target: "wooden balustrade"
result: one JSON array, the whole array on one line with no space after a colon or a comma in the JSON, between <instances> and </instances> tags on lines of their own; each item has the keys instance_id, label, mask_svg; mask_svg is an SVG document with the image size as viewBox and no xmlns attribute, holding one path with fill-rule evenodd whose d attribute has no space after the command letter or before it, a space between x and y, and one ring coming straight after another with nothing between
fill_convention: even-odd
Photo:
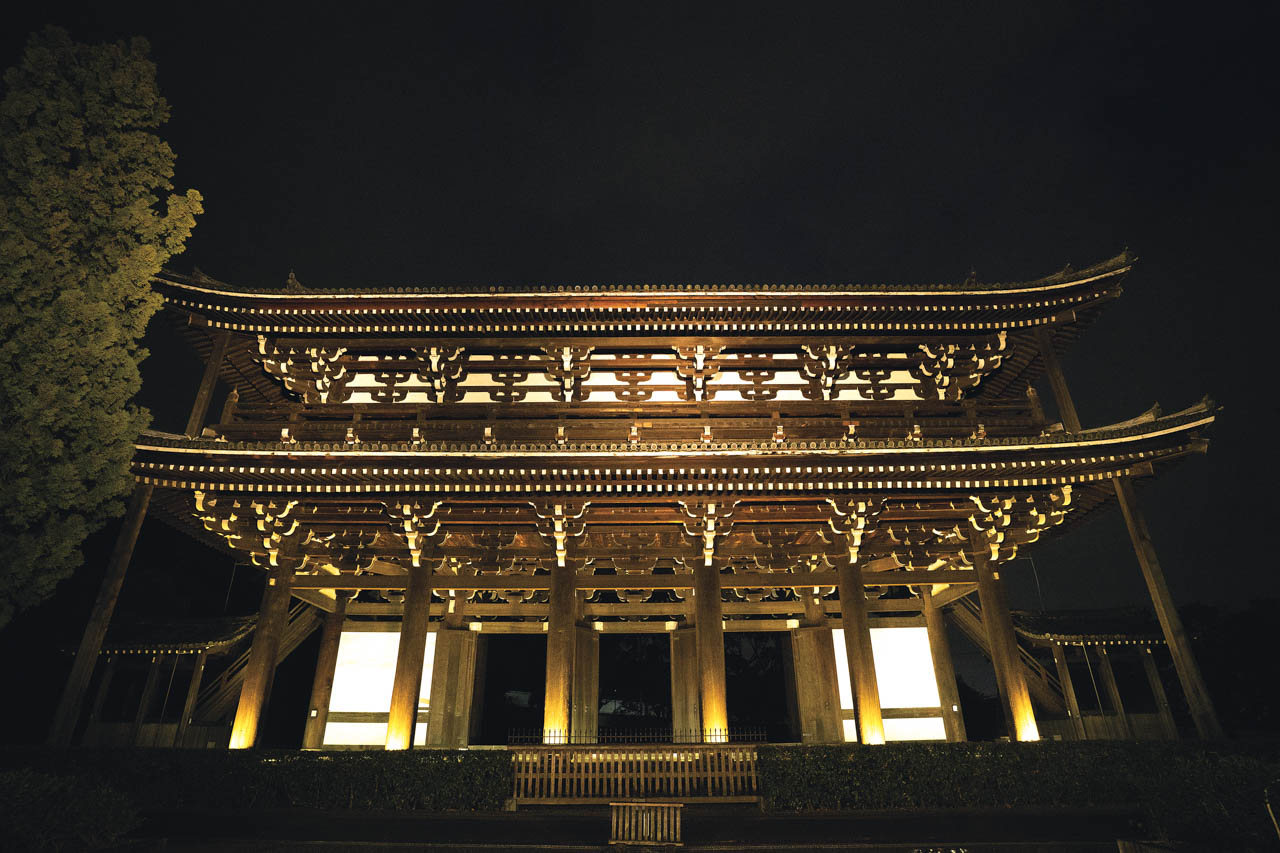
<instances>
[{"instance_id":1,"label":"wooden balustrade","mask_svg":"<svg viewBox=\"0 0 1280 853\"><path fill-rule=\"evenodd\" d=\"M611 804L611 831L610 844L638 845L660 845L683 846L681 838L681 803L662 803L616 802Z\"/></svg>"},{"instance_id":2,"label":"wooden balustrade","mask_svg":"<svg viewBox=\"0 0 1280 853\"><path fill-rule=\"evenodd\" d=\"M573 746L511 747L515 780L514 800L518 803L581 803L608 802L626 798L669 797L687 801L757 802L756 746L731 744L725 745Z\"/></svg>"}]
</instances>

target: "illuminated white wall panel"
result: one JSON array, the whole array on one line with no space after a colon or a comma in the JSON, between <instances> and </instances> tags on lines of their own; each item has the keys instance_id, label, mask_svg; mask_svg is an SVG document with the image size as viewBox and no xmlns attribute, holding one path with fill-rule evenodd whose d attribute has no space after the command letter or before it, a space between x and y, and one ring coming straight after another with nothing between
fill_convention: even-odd
<instances>
[{"instance_id":1,"label":"illuminated white wall panel","mask_svg":"<svg viewBox=\"0 0 1280 853\"><path fill-rule=\"evenodd\" d=\"M385 744L387 726L386 722L373 723L363 722L327 722L325 732L324 746L381 746ZM416 723L414 744L425 744L426 722Z\"/></svg>"},{"instance_id":2,"label":"illuminated white wall panel","mask_svg":"<svg viewBox=\"0 0 1280 853\"><path fill-rule=\"evenodd\" d=\"M326 725L324 744L328 746L384 745L400 635L398 631L376 631L344 630L341 635L329 708L330 718ZM428 708L436 638L436 633L428 633L419 701L419 714ZM359 720L343 720L344 715L374 714L383 716L381 721ZM415 743L423 743L425 739L425 722L419 722L415 731Z\"/></svg>"},{"instance_id":3,"label":"illuminated white wall panel","mask_svg":"<svg viewBox=\"0 0 1280 853\"><path fill-rule=\"evenodd\" d=\"M941 717L921 718L890 718L882 720L887 741L936 740L946 740L945 726Z\"/></svg>"},{"instance_id":4,"label":"illuminated white wall panel","mask_svg":"<svg viewBox=\"0 0 1280 853\"><path fill-rule=\"evenodd\" d=\"M909 708L938 707L940 703L926 627L897 627L893 628L873 628L870 633L881 704L882 708Z\"/></svg>"},{"instance_id":5,"label":"illuminated white wall panel","mask_svg":"<svg viewBox=\"0 0 1280 853\"><path fill-rule=\"evenodd\" d=\"M940 701L926 627L872 628L870 632L881 706L885 710L904 708L939 708L939 717L884 719L885 738L889 741L916 740L946 740L946 735L941 716ZM832 633L842 714L847 717L844 721L844 735L847 742L857 741L856 726L854 720L854 705L843 629L835 628Z\"/></svg>"}]
</instances>

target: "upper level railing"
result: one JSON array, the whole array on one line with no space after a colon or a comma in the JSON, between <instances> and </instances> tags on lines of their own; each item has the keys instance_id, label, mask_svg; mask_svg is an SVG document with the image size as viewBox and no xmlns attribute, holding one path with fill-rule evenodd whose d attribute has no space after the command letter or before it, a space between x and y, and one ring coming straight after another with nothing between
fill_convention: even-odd
<instances>
[{"instance_id":1,"label":"upper level railing","mask_svg":"<svg viewBox=\"0 0 1280 853\"><path fill-rule=\"evenodd\" d=\"M649 745L668 744L697 745L708 743L716 744L729 743L760 743L768 741L766 727L742 727L736 726L730 729L705 732L701 729L675 732L672 728L600 728L594 733L567 732L536 729L511 729L508 733L508 745L574 745L644 744Z\"/></svg>"}]
</instances>

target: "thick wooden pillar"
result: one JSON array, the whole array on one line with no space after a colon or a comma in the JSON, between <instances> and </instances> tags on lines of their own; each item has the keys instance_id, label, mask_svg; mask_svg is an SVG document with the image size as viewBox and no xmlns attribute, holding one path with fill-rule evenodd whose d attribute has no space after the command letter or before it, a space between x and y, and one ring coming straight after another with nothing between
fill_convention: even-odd
<instances>
[{"instance_id":1,"label":"thick wooden pillar","mask_svg":"<svg viewBox=\"0 0 1280 853\"><path fill-rule=\"evenodd\" d=\"M579 625L575 629L576 634L574 646L575 660L573 672L571 730L574 743L596 743L598 736L599 712L599 635L592 627Z\"/></svg>"},{"instance_id":2,"label":"thick wooden pillar","mask_svg":"<svg viewBox=\"0 0 1280 853\"><path fill-rule=\"evenodd\" d=\"M947 739L951 742L961 742L968 739L963 719L949 642L941 610L934 604L931 586L926 585L920 589L933 666Z\"/></svg>"},{"instance_id":3,"label":"thick wooden pillar","mask_svg":"<svg viewBox=\"0 0 1280 853\"><path fill-rule=\"evenodd\" d=\"M982 620L987 634L998 687L1010 727L1010 737L1020 741L1039 741L1038 728L1020 664L1018 650L1011 617L998 572L991 567L986 545L978 533L970 539L974 549L973 562L978 581L982 610Z\"/></svg>"},{"instance_id":4,"label":"thick wooden pillar","mask_svg":"<svg viewBox=\"0 0 1280 853\"><path fill-rule=\"evenodd\" d=\"M1068 714L1077 740L1083 740L1088 739L1070 672L1066 654L1066 649L1062 644L1054 642L1051 647L1058 678L1063 694Z\"/></svg>"},{"instance_id":5,"label":"thick wooden pillar","mask_svg":"<svg viewBox=\"0 0 1280 853\"><path fill-rule=\"evenodd\" d=\"M322 626L318 656L302 743L302 749L320 749L323 745L329 708L346 608L350 595L349 591L336 590L334 610L326 614Z\"/></svg>"},{"instance_id":6,"label":"thick wooden pillar","mask_svg":"<svg viewBox=\"0 0 1280 853\"><path fill-rule=\"evenodd\" d=\"M70 746L80 716L84 695L90 682L111 617L119 597L128 565L153 492L153 485L136 484L119 533L107 564L106 571L51 724L48 741L51 746Z\"/></svg>"},{"instance_id":7,"label":"thick wooden pillar","mask_svg":"<svg viewBox=\"0 0 1280 853\"><path fill-rule=\"evenodd\" d=\"M190 437L198 437L202 430L215 387L220 367L225 357L230 335L229 331L221 330L213 334L212 347L185 430L185 434Z\"/></svg>"},{"instance_id":8,"label":"thick wooden pillar","mask_svg":"<svg viewBox=\"0 0 1280 853\"><path fill-rule=\"evenodd\" d=\"M844 636L855 709L859 740L864 744L883 744L885 740L876 673L870 635L870 624L865 595L865 586L861 565L856 559L840 560L838 567L838 580Z\"/></svg>"},{"instance_id":9,"label":"thick wooden pillar","mask_svg":"<svg viewBox=\"0 0 1280 853\"><path fill-rule=\"evenodd\" d=\"M151 660L142 692L130 730L128 740L129 746L139 746L141 728L150 707L153 703L162 667L164 656L156 654Z\"/></svg>"},{"instance_id":10,"label":"thick wooden pillar","mask_svg":"<svg viewBox=\"0 0 1280 853\"><path fill-rule=\"evenodd\" d=\"M430 621L429 612L431 597L431 568L422 566L412 566L409 570L409 578L404 604L404 612L399 640L396 665L393 681L385 746L386 750L405 750L413 747L420 701L422 676Z\"/></svg>"},{"instance_id":11,"label":"thick wooden pillar","mask_svg":"<svg viewBox=\"0 0 1280 853\"><path fill-rule=\"evenodd\" d=\"M843 743L843 728L835 653L831 629L827 624L821 599L813 589L796 589L804 608L804 615L800 627L791 631L792 678L800 735L802 743Z\"/></svg>"},{"instance_id":12,"label":"thick wooden pillar","mask_svg":"<svg viewBox=\"0 0 1280 853\"><path fill-rule=\"evenodd\" d=\"M1111 662L1109 651L1104 645L1094 646L1094 656L1098 663L1098 670L1110 705L1115 715L1116 723L1119 733L1123 739L1133 739L1133 730L1125 708Z\"/></svg>"},{"instance_id":13,"label":"thick wooden pillar","mask_svg":"<svg viewBox=\"0 0 1280 853\"><path fill-rule=\"evenodd\" d=\"M479 679L482 668L480 634L469 630L464 615L465 602L450 590L446 613L437 630L426 737L426 743L431 746L462 747L470 744L473 727L478 721L477 695L481 693Z\"/></svg>"},{"instance_id":14,"label":"thick wooden pillar","mask_svg":"<svg viewBox=\"0 0 1280 853\"><path fill-rule=\"evenodd\" d=\"M670 639L670 655L673 739L678 743L698 742L702 739L699 687L696 627L687 627L668 632Z\"/></svg>"},{"instance_id":15,"label":"thick wooden pillar","mask_svg":"<svg viewBox=\"0 0 1280 853\"><path fill-rule=\"evenodd\" d=\"M100 718L101 710L110 689L118 663L118 655L108 655L107 660L90 708L88 723L94 723Z\"/></svg>"},{"instance_id":16,"label":"thick wooden pillar","mask_svg":"<svg viewBox=\"0 0 1280 853\"><path fill-rule=\"evenodd\" d=\"M843 734L836 662L831 628L823 626L808 626L791 630L791 634L796 702L802 743L843 743Z\"/></svg>"},{"instance_id":17,"label":"thick wooden pillar","mask_svg":"<svg viewBox=\"0 0 1280 853\"><path fill-rule=\"evenodd\" d=\"M280 641L287 625L293 560L284 560L285 565L273 567L267 581L254 634L229 743L230 749L246 749L256 746L260 722L271 690Z\"/></svg>"},{"instance_id":18,"label":"thick wooden pillar","mask_svg":"<svg viewBox=\"0 0 1280 853\"><path fill-rule=\"evenodd\" d=\"M480 635L462 626L448 624L447 618L437 631L430 697L430 708L425 742L430 746L461 747L469 744L476 681L478 652Z\"/></svg>"},{"instance_id":19,"label":"thick wooden pillar","mask_svg":"<svg viewBox=\"0 0 1280 853\"><path fill-rule=\"evenodd\" d=\"M549 594L543 736L543 743L572 743L572 694L578 600L574 567L566 562L552 567Z\"/></svg>"},{"instance_id":20,"label":"thick wooden pillar","mask_svg":"<svg viewBox=\"0 0 1280 853\"><path fill-rule=\"evenodd\" d=\"M1044 326L1036 326L1036 337L1061 420L1066 431L1072 433L1080 433L1081 424L1058 358L1051 341L1048 329Z\"/></svg>"},{"instance_id":21,"label":"thick wooden pillar","mask_svg":"<svg viewBox=\"0 0 1280 853\"><path fill-rule=\"evenodd\" d=\"M1191 648L1189 639L1175 606L1130 479L1125 477L1114 479L1114 488L1151 598L1199 736L1205 739L1222 739L1224 734L1202 675Z\"/></svg>"},{"instance_id":22,"label":"thick wooden pillar","mask_svg":"<svg viewBox=\"0 0 1280 853\"><path fill-rule=\"evenodd\" d=\"M705 560L694 567L694 585L695 631L698 663L702 738L705 743L728 742L727 695L725 672L725 658L722 596L718 571L710 560Z\"/></svg>"},{"instance_id":23,"label":"thick wooden pillar","mask_svg":"<svg viewBox=\"0 0 1280 853\"><path fill-rule=\"evenodd\" d=\"M1108 700L1114 711L1119 732L1124 739L1132 739L1134 735L1132 727L1122 700L1111 662L1109 653L1105 645L1094 646L1095 656L1098 662L1104 689L1108 696Z\"/></svg>"},{"instance_id":24,"label":"thick wooden pillar","mask_svg":"<svg viewBox=\"0 0 1280 853\"><path fill-rule=\"evenodd\" d=\"M1178 738L1177 728L1172 713L1168 697L1158 670L1155 663L1151 646L1144 646L1140 652L1145 674L1155 702L1165 735L1169 739L1174 740Z\"/></svg>"},{"instance_id":25,"label":"thick wooden pillar","mask_svg":"<svg viewBox=\"0 0 1280 853\"><path fill-rule=\"evenodd\" d=\"M195 656L193 668L186 692L181 716L176 726L173 746L180 748L184 746L185 737L192 720L202 682L204 671L207 663L208 651L203 649Z\"/></svg>"}]
</instances>

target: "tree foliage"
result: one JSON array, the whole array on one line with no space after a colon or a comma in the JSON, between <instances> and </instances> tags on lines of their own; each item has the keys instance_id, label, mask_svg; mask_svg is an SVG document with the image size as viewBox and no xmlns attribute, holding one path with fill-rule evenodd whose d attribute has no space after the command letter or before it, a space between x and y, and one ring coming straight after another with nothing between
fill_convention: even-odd
<instances>
[{"instance_id":1,"label":"tree foliage","mask_svg":"<svg viewBox=\"0 0 1280 853\"><path fill-rule=\"evenodd\" d=\"M0 514L0 627L19 609L44 601L81 561L84 538L120 512L133 482L129 470L133 443L150 415L130 402L140 387L139 364L147 356L140 339L160 303L149 282L169 258L181 252L202 208L199 192L172 193L175 153L153 131L168 119L169 106L159 93L146 41L91 46L74 43L64 30L48 28L30 38L19 65L4 73L5 95L0 107L0 478L5 488Z\"/></svg>"}]
</instances>

